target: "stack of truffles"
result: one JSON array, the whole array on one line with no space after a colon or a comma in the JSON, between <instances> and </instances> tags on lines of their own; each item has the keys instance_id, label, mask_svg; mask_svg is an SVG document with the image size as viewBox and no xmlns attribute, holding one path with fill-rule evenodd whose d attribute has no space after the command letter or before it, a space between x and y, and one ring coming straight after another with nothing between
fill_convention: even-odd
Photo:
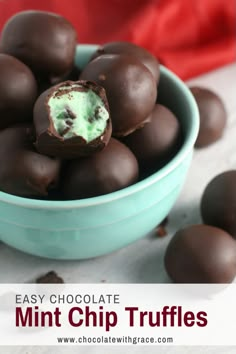
<instances>
[{"instance_id":1,"label":"stack of truffles","mask_svg":"<svg viewBox=\"0 0 236 354\"><path fill-rule=\"evenodd\" d=\"M15 195L32 198L65 199L78 199L92 197L116 191L126 187L151 174L166 164L179 149L181 142L180 124L174 114L167 108L158 103L157 89L160 75L159 62L146 50L131 43L119 42L108 43L96 51L87 66L80 71L73 66L77 41L75 29L65 18L52 13L37 11L25 11L17 14L9 19L2 31L0 46L0 117L0 143L2 147L0 151L0 190Z\"/></svg>"}]
</instances>

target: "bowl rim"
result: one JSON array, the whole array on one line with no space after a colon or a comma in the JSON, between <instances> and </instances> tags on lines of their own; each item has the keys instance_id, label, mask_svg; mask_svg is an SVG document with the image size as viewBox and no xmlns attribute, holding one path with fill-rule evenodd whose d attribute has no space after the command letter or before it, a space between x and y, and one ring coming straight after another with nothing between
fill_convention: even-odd
<instances>
[{"instance_id":1,"label":"bowl rim","mask_svg":"<svg viewBox=\"0 0 236 354\"><path fill-rule=\"evenodd\" d=\"M105 195L77 200L56 201L52 200L45 200L31 199L10 194L4 192L0 192L0 202L2 202L13 205L27 208L42 209L48 209L52 210L59 209L75 209L104 204L133 194L155 183L173 171L187 157L194 145L199 129L199 112L194 98L191 92L181 79L171 71L164 66L160 65L161 74L167 76L170 80L175 81L177 88L183 92L189 107L191 120L191 128L187 133L185 140L183 144L175 156L164 166L156 172L142 180L132 185L125 188ZM87 45L88 48L95 47L91 45ZM85 44L80 47L85 48Z\"/></svg>"}]
</instances>

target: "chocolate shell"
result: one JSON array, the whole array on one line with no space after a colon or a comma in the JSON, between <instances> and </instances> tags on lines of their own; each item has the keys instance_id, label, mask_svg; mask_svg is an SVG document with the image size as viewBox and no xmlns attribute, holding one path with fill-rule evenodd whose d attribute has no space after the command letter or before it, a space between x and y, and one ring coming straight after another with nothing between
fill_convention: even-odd
<instances>
[{"instance_id":1,"label":"chocolate shell","mask_svg":"<svg viewBox=\"0 0 236 354\"><path fill-rule=\"evenodd\" d=\"M75 51L77 43L77 34L72 24L63 17L54 13L34 10L20 12L11 17L2 29L1 38L1 47L3 52L11 55L17 58L29 66L37 77L43 77L49 79L56 76L63 76L72 69L74 62Z\"/></svg>"},{"instance_id":2,"label":"chocolate shell","mask_svg":"<svg viewBox=\"0 0 236 354\"><path fill-rule=\"evenodd\" d=\"M192 225L179 230L172 238L167 248L165 256L165 265L167 272L173 281L177 283L231 283L236 275L236 243L228 233L218 228L206 225Z\"/></svg>"},{"instance_id":3,"label":"chocolate shell","mask_svg":"<svg viewBox=\"0 0 236 354\"><path fill-rule=\"evenodd\" d=\"M42 197L47 196L49 191L57 187L59 179L61 164L59 160L47 157L36 152L33 145L33 126L30 124L22 124L20 125L10 127L0 132L0 167L0 190L14 195L26 197Z\"/></svg>"},{"instance_id":4,"label":"chocolate shell","mask_svg":"<svg viewBox=\"0 0 236 354\"><path fill-rule=\"evenodd\" d=\"M149 52L145 49L139 46L132 43L126 42L109 42L99 47L92 57L92 59L94 59L99 56L105 54L123 54L132 55L138 58L150 71L155 79L157 84L158 84L160 77L160 68L159 61Z\"/></svg>"},{"instance_id":5,"label":"chocolate shell","mask_svg":"<svg viewBox=\"0 0 236 354\"><path fill-rule=\"evenodd\" d=\"M137 161L133 153L123 144L112 137L108 145L103 150L92 155L86 158L79 159L70 161L65 165L62 180L62 191L66 199L79 199L93 197L113 192L126 187L136 182L138 179L139 170Z\"/></svg>"},{"instance_id":6,"label":"chocolate shell","mask_svg":"<svg viewBox=\"0 0 236 354\"><path fill-rule=\"evenodd\" d=\"M129 55L123 55L108 54L100 56L89 63L81 73L80 79L94 81L105 88L110 109L113 131L113 136L120 137L128 135L144 124L148 119L149 115L153 109L157 98L157 86L154 77L146 67L142 64L140 60L133 56Z\"/></svg>"},{"instance_id":7,"label":"chocolate shell","mask_svg":"<svg viewBox=\"0 0 236 354\"><path fill-rule=\"evenodd\" d=\"M208 184L205 189L202 196L201 203L201 213L204 223L221 228L229 233L232 237L236 238L236 170L230 170L222 173L213 178Z\"/></svg>"},{"instance_id":8,"label":"chocolate shell","mask_svg":"<svg viewBox=\"0 0 236 354\"><path fill-rule=\"evenodd\" d=\"M145 175L155 172L169 162L179 149L181 140L181 131L179 121L169 109L160 104L156 104L150 116L150 121L145 124L142 128L138 129L134 132L123 139L123 142L129 147L136 157L139 163L140 168Z\"/></svg>"},{"instance_id":9,"label":"chocolate shell","mask_svg":"<svg viewBox=\"0 0 236 354\"><path fill-rule=\"evenodd\" d=\"M196 148L202 148L210 145L220 139L223 135L227 120L227 113L225 108L223 102L220 97L210 90L202 87L191 87L191 91L195 99L198 106L200 119L200 124L199 133L195 145Z\"/></svg>"},{"instance_id":10,"label":"chocolate shell","mask_svg":"<svg viewBox=\"0 0 236 354\"><path fill-rule=\"evenodd\" d=\"M14 57L4 54L0 54L0 130L13 124L25 122L32 120L32 113L34 104L37 97L37 83L30 69L24 64Z\"/></svg>"}]
</instances>

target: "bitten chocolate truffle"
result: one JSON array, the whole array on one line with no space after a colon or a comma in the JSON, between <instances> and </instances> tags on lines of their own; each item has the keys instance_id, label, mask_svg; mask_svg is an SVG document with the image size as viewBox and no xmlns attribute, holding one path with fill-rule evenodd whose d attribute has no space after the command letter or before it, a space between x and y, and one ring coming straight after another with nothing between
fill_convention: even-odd
<instances>
[{"instance_id":1,"label":"bitten chocolate truffle","mask_svg":"<svg viewBox=\"0 0 236 354\"><path fill-rule=\"evenodd\" d=\"M233 281L236 274L236 243L229 234L219 228L203 225L193 225L180 230L172 238L167 248L164 261L167 272L172 280L177 283L230 283Z\"/></svg>"},{"instance_id":2,"label":"bitten chocolate truffle","mask_svg":"<svg viewBox=\"0 0 236 354\"><path fill-rule=\"evenodd\" d=\"M200 117L200 127L198 136L195 145L196 148L200 148L205 147L215 142L220 139L223 134L227 119L227 114L223 103L220 97L213 92L207 89L200 87L193 87L190 88L198 106Z\"/></svg>"},{"instance_id":3,"label":"bitten chocolate truffle","mask_svg":"<svg viewBox=\"0 0 236 354\"><path fill-rule=\"evenodd\" d=\"M139 46L132 43L126 42L109 42L111 43L107 43L102 46L100 46L94 54L93 57L94 58L104 54L125 54L132 55L138 58L150 71L153 75L157 83L159 82L160 74L160 68L159 61L149 52L145 49Z\"/></svg>"},{"instance_id":4,"label":"bitten chocolate truffle","mask_svg":"<svg viewBox=\"0 0 236 354\"><path fill-rule=\"evenodd\" d=\"M0 132L0 167L0 190L14 195L26 197L34 197L47 196L49 190L57 187L61 164L59 160L53 159L37 153L34 149L32 141L32 132L33 128L31 124L23 124L10 127Z\"/></svg>"},{"instance_id":5,"label":"bitten chocolate truffle","mask_svg":"<svg viewBox=\"0 0 236 354\"><path fill-rule=\"evenodd\" d=\"M30 69L25 65L14 57L0 53L0 129L6 128L12 124L32 120L32 114L33 106L37 96L37 86L36 81Z\"/></svg>"},{"instance_id":6,"label":"bitten chocolate truffle","mask_svg":"<svg viewBox=\"0 0 236 354\"><path fill-rule=\"evenodd\" d=\"M63 183L62 188L66 199L79 199L93 197L113 192L126 187L136 182L138 178L138 164L136 159L132 152L123 144L112 137L107 146L100 152L94 154L89 157L70 161L65 167L62 182Z\"/></svg>"},{"instance_id":7,"label":"bitten chocolate truffle","mask_svg":"<svg viewBox=\"0 0 236 354\"><path fill-rule=\"evenodd\" d=\"M152 74L137 58L132 56L107 54L108 55L102 55L90 62L81 73L80 79L94 81L105 88L110 108L113 131L113 136L124 136L129 134L144 124L154 107L157 95L157 86Z\"/></svg>"},{"instance_id":8,"label":"bitten chocolate truffle","mask_svg":"<svg viewBox=\"0 0 236 354\"><path fill-rule=\"evenodd\" d=\"M2 51L17 58L30 67L37 77L50 79L52 77L62 76L71 71L74 62L74 58L77 41L77 37L76 32L71 23L61 16L56 14L42 11L24 11L18 13L10 18L3 28L1 36L1 43Z\"/></svg>"},{"instance_id":9,"label":"bitten chocolate truffle","mask_svg":"<svg viewBox=\"0 0 236 354\"><path fill-rule=\"evenodd\" d=\"M53 87L41 95L36 102L34 109L34 121L36 132L36 141L35 146L39 152L51 156L67 159L76 158L89 155L104 148L107 144L111 136L111 123L107 99L104 89L95 83L87 81L67 81Z\"/></svg>"},{"instance_id":10,"label":"bitten chocolate truffle","mask_svg":"<svg viewBox=\"0 0 236 354\"><path fill-rule=\"evenodd\" d=\"M151 173L158 170L170 160L178 150L180 143L180 126L179 122L173 113L167 108L160 104L156 104L150 116L150 122L146 123L142 128L137 130L126 137L123 141L129 147L136 157L139 163L140 167L144 173Z\"/></svg>"},{"instance_id":11,"label":"bitten chocolate truffle","mask_svg":"<svg viewBox=\"0 0 236 354\"><path fill-rule=\"evenodd\" d=\"M209 183L205 189L201 201L201 213L204 223L218 227L223 229L236 238L236 170L232 170L221 173L212 180Z\"/></svg>"}]
</instances>

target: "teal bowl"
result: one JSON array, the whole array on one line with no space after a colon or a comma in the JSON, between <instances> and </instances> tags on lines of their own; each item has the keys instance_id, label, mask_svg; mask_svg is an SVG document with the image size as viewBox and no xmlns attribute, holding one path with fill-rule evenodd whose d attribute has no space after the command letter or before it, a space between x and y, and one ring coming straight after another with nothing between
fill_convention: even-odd
<instances>
[{"instance_id":1,"label":"teal bowl","mask_svg":"<svg viewBox=\"0 0 236 354\"><path fill-rule=\"evenodd\" d=\"M182 147L173 159L164 167L149 177L125 189L102 196L87 199L72 201L51 201L27 199L0 192L0 239L5 243L19 250L38 256L57 259L82 259L100 256L117 250L143 237L167 216L176 200L184 183L192 158L193 148L199 128L199 119L197 106L190 92L183 82L171 72L162 66L159 90L159 100L176 114L181 124L184 134L184 141ZM76 62L82 68L97 47L92 45L82 45L77 47Z\"/></svg>"}]
</instances>

